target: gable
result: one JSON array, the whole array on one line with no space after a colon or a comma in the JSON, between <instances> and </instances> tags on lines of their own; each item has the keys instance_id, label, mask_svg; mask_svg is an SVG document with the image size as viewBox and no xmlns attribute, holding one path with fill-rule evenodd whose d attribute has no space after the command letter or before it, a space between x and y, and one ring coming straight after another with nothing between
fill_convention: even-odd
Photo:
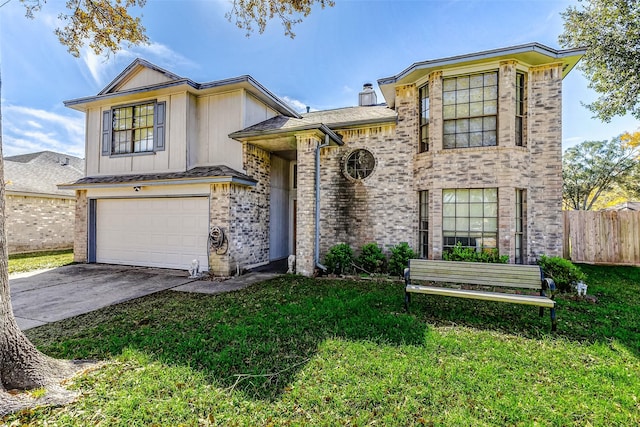
<instances>
[{"instance_id":1,"label":"gable","mask_svg":"<svg viewBox=\"0 0 640 427\"><path fill-rule=\"evenodd\" d=\"M118 92L160 84L170 82L174 80L165 74L155 70L143 67L141 67L132 73L117 84L116 86L112 88L110 92Z\"/></svg>"}]
</instances>

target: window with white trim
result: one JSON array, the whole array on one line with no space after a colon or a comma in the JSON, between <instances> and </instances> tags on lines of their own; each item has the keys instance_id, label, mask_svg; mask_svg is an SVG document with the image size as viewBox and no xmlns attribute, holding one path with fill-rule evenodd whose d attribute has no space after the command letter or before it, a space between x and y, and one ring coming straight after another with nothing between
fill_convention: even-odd
<instances>
[{"instance_id":1,"label":"window with white trim","mask_svg":"<svg viewBox=\"0 0 640 427\"><path fill-rule=\"evenodd\" d=\"M491 146L497 145L498 80L498 75L497 71L446 78L443 81L443 147L446 149Z\"/></svg>"},{"instance_id":2,"label":"window with white trim","mask_svg":"<svg viewBox=\"0 0 640 427\"><path fill-rule=\"evenodd\" d=\"M498 235L498 192L496 188L479 189L443 189L443 223L442 227L443 237L443 250L448 250L459 242L463 247L482 248L496 248Z\"/></svg>"},{"instance_id":3,"label":"window with white trim","mask_svg":"<svg viewBox=\"0 0 640 427\"><path fill-rule=\"evenodd\" d=\"M155 101L115 107L103 113L103 126L102 155L121 155L137 153L146 153L164 150L165 103Z\"/></svg>"}]
</instances>

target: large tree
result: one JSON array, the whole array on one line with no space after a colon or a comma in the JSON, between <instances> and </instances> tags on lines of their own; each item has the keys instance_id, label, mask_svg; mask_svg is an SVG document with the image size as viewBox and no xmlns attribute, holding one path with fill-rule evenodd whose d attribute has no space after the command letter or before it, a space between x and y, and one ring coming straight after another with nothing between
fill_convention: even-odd
<instances>
[{"instance_id":1,"label":"large tree","mask_svg":"<svg viewBox=\"0 0 640 427\"><path fill-rule=\"evenodd\" d=\"M624 135L608 141L586 141L566 150L563 157L563 199L565 208L576 210L590 210L602 195L619 186L625 185L629 177L639 166L638 154L639 148L629 143L628 139Z\"/></svg>"},{"instance_id":2,"label":"large tree","mask_svg":"<svg viewBox=\"0 0 640 427\"><path fill-rule=\"evenodd\" d=\"M2 117L0 108L0 416L34 403L24 394L18 394L9 391L47 388L48 394L37 403L62 403L74 397L56 384L76 372L83 364L53 359L39 352L18 327L12 310L8 276L8 258L5 228L5 189L2 154ZM116 53L124 43L135 44L147 43L148 39L140 19L131 15L146 4L146 0L67 0L66 5L68 12L59 16L62 25L54 31L61 43L66 46L72 55L79 56L81 48L87 44L97 55ZM253 29L252 24L257 25L260 33L264 31L267 21L275 17L279 18L287 35L293 37L292 27L309 14L313 5L318 4L323 7L333 5L333 0L232 0L232 10L226 15L229 20L236 19L236 25L250 33ZM26 16L32 19L45 4L47 0L19 0L26 7ZM0 7L6 5L9 1L1 3Z\"/></svg>"},{"instance_id":3,"label":"large tree","mask_svg":"<svg viewBox=\"0 0 640 427\"><path fill-rule=\"evenodd\" d=\"M608 122L615 116L630 113L640 120L640 0L580 0L580 6L570 6L562 15L564 19L564 31L560 36L560 44L566 47L576 47L587 48L579 66L590 81L589 86L599 94L599 98L587 106L599 118Z\"/></svg>"}]
</instances>

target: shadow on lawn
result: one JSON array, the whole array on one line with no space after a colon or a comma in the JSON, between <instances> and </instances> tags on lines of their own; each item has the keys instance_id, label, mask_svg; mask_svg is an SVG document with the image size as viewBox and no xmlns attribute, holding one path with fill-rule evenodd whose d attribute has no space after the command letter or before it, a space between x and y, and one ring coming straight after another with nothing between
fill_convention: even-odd
<instances>
[{"instance_id":1,"label":"shadow on lawn","mask_svg":"<svg viewBox=\"0 0 640 427\"><path fill-rule=\"evenodd\" d=\"M403 310L403 285L399 283L308 279L297 277L282 277L252 287L241 292L211 296L168 291L28 331L30 338L47 353L56 357L77 359L88 358L106 359L119 354L127 347L139 350L165 363L185 365L203 372L219 385L232 387L240 375L246 375L236 388L258 399L274 399L316 353L323 340L335 337L353 341L369 341L383 345L424 345L427 325L463 325L478 329L497 330L536 339L551 335L548 313L540 319L537 307L451 298L421 296L413 299L409 316ZM557 336L580 342L608 341L614 337L640 358L640 309L639 298L640 269L588 267L584 269L590 277L589 292L600 299L596 304L559 297Z\"/></svg>"},{"instance_id":2,"label":"shadow on lawn","mask_svg":"<svg viewBox=\"0 0 640 427\"><path fill-rule=\"evenodd\" d=\"M317 352L318 348L326 339L339 338L351 341L368 341L385 345L423 345L427 325L419 319L404 313L402 303L402 285L398 283L351 282L336 280L316 280L290 276L271 280L238 292L214 296L167 291L107 308L85 315L28 331L29 336L40 349L55 357L74 359L105 359L121 354L125 348L132 348L147 354L164 363L185 365L203 372L218 384L242 390L254 398L274 399ZM239 374L244 380L236 384Z\"/></svg>"}]
</instances>

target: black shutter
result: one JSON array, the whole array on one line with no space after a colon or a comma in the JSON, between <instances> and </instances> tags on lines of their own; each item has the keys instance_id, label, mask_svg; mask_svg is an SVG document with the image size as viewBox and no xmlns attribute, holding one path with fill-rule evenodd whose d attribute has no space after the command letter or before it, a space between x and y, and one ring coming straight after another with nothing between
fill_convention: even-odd
<instances>
[{"instance_id":1,"label":"black shutter","mask_svg":"<svg viewBox=\"0 0 640 427\"><path fill-rule=\"evenodd\" d=\"M111 112L112 111L108 110L103 112L103 118L102 141L102 155L111 155L111 141L112 143L111 130L112 125L111 122Z\"/></svg>"},{"instance_id":2,"label":"black shutter","mask_svg":"<svg viewBox=\"0 0 640 427\"><path fill-rule=\"evenodd\" d=\"M165 150L165 124L166 106L166 102L160 102L156 104L155 113L155 130L154 134L155 138L155 142L154 151L161 151Z\"/></svg>"}]
</instances>

